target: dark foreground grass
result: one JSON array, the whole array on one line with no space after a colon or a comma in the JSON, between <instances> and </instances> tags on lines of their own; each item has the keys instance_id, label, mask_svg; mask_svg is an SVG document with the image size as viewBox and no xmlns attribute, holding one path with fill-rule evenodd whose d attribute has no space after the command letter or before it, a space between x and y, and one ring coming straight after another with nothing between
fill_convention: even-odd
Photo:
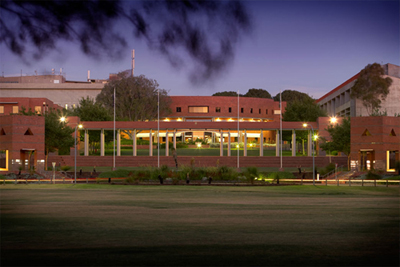
<instances>
[{"instance_id":1,"label":"dark foreground grass","mask_svg":"<svg viewBox=\"0 0 400 267\"><path fill-rule=\"evenodd\" d=\"M1 266L178 266L385 266L399 266L399 188L301 186L263 187L177 186L45 185L7 185L0 187L1 201Z\"/></svg>"}]
</instances>

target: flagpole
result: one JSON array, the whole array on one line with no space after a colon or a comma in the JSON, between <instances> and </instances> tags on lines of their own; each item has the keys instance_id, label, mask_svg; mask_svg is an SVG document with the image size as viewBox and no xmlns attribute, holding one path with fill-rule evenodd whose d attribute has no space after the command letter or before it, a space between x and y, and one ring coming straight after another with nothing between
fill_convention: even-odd
<instances>
[{"instance_id":1,"label":"flagpole","mask_svg":"<svg viewBox=\"0 0 400 267\"><path fill-rule=\"evenodd\" d=\"M237 167L239 170L239 160L240 146L239 135L240 137L239 132L239 89L238 91L238 112L237 127L238 128L237 133L237 137L238 135L237 139L238 143L237 154Z\"/></svg>"},{"instance_id":2,"label":"flagpole","mask_svg":"<svg viewBox=\"0 0 400 267\"><path fill-rule=\"evenodd\" d=\"M280 91L280 169L284 168L283 167L282 160L282 134L283 136L282 129L282 104L281 89Z\"/></svg>"},{"instance_id":3,"label":"flagpole","mask_svg":"<svg viewBox=\"0 0 400 267\"><path fill-rule=\"evenodd\" d=\"M160 131L159 126L159 88L158 90L158 118L157 122L158 126L157 136L158 152L158 169L160 166L160 153L159 140L160 142L159 136L160 138L159 133L159 129Z\"/></svg>"},{"instance_id":4,"label":"flagpole","mask_svg":"<svg viewBox=\"0 0 400 267\"><path fill-rule=\"evenodd\" d=\"M114 95L113 100L114 104L113 102L114 110L114 117L113 122L114 124L113 129L114 127L113 134L113 170L115 170L115 101L116 95L115 86L114 89Z\"/></svg>"}]
</instances>

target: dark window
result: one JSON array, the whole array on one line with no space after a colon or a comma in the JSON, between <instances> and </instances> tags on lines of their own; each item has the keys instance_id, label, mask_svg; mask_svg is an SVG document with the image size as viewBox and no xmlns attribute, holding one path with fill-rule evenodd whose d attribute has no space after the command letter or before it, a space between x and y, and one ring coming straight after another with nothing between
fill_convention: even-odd
<instances>
[{"instance_id":1,"label":"dark window","mask_svg":"<svg viewBox=\"0 0 400 267\"><path fill-rule=\"evenodd\" d=\"M219 113L221 112L221 108L220 107L216 107L216 112Z\"/></svg>"},{"instance_id":2,"label":"dark window","mask_svg":"<svg viewBox=\"0 0 400 267\"><path fill-rule=\"evenodd\" d=\"M244 111L243 107L242 109L241 107L241 113L245 112Z\"/></svg>"},{"instance_id":3,"label":"dark window","mask_svg":"<svg viewBox=\"0 0 400 267\"><path fill-rule=\"evenodd\" d=\"M259 109L259 114L261 114L261 109Z\"/></svg>"},{"instance_id":4,"label":"dark window","mask_svg":"<svg viewBox=\"0 0 400 267\"><path fill-rule=\"evenodd\" d=\"M268 109L266 109L266 114L268 114Z\"/></svg>"},{"instance_id":5,"label":"dark window","mask_svg":"<svg viewBox=\"0 0 400 267\"><path fill-rule=\"evenodd\" d=\"M251 108L250 111L250 113L253 113L253 108Z\"/></svg>"},{"instance_id":6,"label":"dark window","mask_svg":"<svg viewBox=\"0 0 400 267\"><path fill-rule=\"evenodd\" d=\"M181 112L181 107L177 107L176 110L176 112Z\"/></svg>"},{"instance_id":7,"label":"dark window","mask_svg":"<svg viewBox=\"0 0 400 267\"><path fill-rule=\"evenodd\" d=\"M233 112L232 111L232 108L230 106L229 108L229 113Z\"/></svg>"}]
</instances>

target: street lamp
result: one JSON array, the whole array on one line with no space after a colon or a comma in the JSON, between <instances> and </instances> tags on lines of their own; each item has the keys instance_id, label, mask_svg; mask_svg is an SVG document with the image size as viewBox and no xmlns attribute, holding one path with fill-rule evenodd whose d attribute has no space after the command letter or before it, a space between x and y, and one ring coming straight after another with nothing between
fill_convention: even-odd
<instances>
[{"instance_id":1,"label":"street lamp","mask_svg":"<svg viewBox=\"0 0 400 267\"><path fill-rule=\"evenodd\" d=\"M335 117L331 117L330 120L331 123L334 124L337 122L337 118Z\"/></svg>"},{"instance_id":2,"label":"street lamp","mask_svg":"<svg viewBox=\"0 0 400 267\"><path fill-rule=\"evenodd\" d=\"M311 140L312 148L311 153L312 151L313 159L313 184L315 187L315 165L314 150L314 144L313 140ZM305 128L309 126L311 127L312 131L312 135L314 138L314 130L311 124L304 123L303 126Z\"/></svg>"},{"instance_id":3,"label":"street lamp","mask_svg":"<svg viewBox=\"0 0 400 267\"><path fill-rule=\"evenodd\" d=\"M74 171L75 169L74 176L74 182L76 185L76 170L77 166L76 162L77 152L76 153L77 147L76 149L77 145L77 133L76 135L77 131L77 127L78 128L80 129L84 127L83 126L82 124L78 124L77 126L76 124L75 131L75 146L74 144L75 152L75 167Z\"/></svg>"}]
</instances>

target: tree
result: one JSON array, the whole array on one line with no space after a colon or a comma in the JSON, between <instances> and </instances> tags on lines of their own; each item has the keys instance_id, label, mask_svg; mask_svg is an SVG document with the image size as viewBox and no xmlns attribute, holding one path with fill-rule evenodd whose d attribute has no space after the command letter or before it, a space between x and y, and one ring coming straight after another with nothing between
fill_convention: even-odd
<instances>
[{"instance_id":1,"label":"tree","mask_svg":"<svg viewBox=\"0 0 400 267\"><path fill-rule=\"evenodd\" d=\"M350 166L350 151L351 125L350 118L344 118L341 124L331 125L326 129L329 133L332 141L328 141L324 138L320 138L322 139L322 143L320 144L320 148L326 151L338 151L344 153L348 158L348 169Z\"/></svg>"},{"instance_id":2,"label":"tree","mask_svg":"<svg viewBox=\"0 0 400 267\"><path fill-rule=\"evenodd\" d=\"M295 100L287 104L286 109L284 114L283 112L283 121L299 121L303 122L312 121L316 121L318 117L326 117L327 115L325 111L321 109L317 103L311 98L306 98L302 100Z\"/></svg>"},{"instance_id":3,"label":"tree","mask_svg":"<svg viewBox=\"0 0 400 267\"><path fill-rule=\"evenodd\" d=\"M158 102L158 90L159 92L160 116L165 117L170 114L171 110L169 108L171 101L166 90L158 88L158 84L156 80L147 78L143 75L130 77L123 73L118 74L119 79L110 82L106 84L96 99L97 102L105 106L107 109L112 110L114 103L113 99L114 93L114 87L116 94L116 115L119 120L138 121L155 120L158 115L158 110L157 106Z\"/></svg>"},{"instance_id":4,"label":"tree","mask_svg":"<svg viewBox=\"0 0 400 267\"><path fill-rule=\"evenodd\" d=\"M195 83L202 82L215 77L227 68L233 59L235 48L241 36L250 31L252 27L251 18L244 4L238 1L189 1L185 0L177 1L142 1L92 0L80 1L58 0L36 1L22 1L2 0L0 6L0 42L5 44L11 52L18 55L26 61L35 61L47 55L49 51L59 49L60 41L77 42L84 53L89 56L99 58L103 55L108 55L112 59L122 58L123 52L128 45L126 36L130 31L135 38L145 40L150 48L160 52L170 63L173 67L189 69L190 80ZM208 23L198 23L204 21Z\"/></svg>"},{"instance_id":5,"label":"tree","mask_svg":"<svg viewBox=\"0 0 400 267\"><path fill-rule=\"evenodd\" d=\"M308 97L299 98L302 100L292 100L287 104L285 112L282 117L283 121L298 121L303 122L316 121L318 117L323 117L327 116L326 112L322 110L316 102L310 97L306 95ZM307 131L296 131L296 139L302 142L303 150L304 154L304 143L307 138ZM286 131L282 133L282 140L292 140L291 133Z\"/></svg>"},{"instance_id":6,"label":"tree","mask_svg":"<svg viewBox=\"0 0 400 267\"><path fill-rule=\"evenodd\" d=\"M249 89L247 93L243 96L248 97L263 98L267 98L272 99L271 95L270 94L267 90L262 89L258 89L252 88L253 89Z\"/></svg>"},{"instance_id":7,"label":"tree","mask_svg":"<svg viewBox=\"0 0 400 267\"><path fill-rule=\"evenodd\" d=\"M389 92L389 88L392 83L392 79L388 77L384 78L380 76L386 74L382 66L379 63L369 64L359 73L359 76L355 83L351 89L350 97L357 98L361 100L369 115L373 114L373 111L380 108L381 101L386 99Z\"/></svg>"},{"instance_id":8,"label":"tree","mask_svg":"<svg viewBox=\"0 0 400 267\"><path fill-rule=\"evenodd\" d=\"M112 121L113 117L110 112L110 110L106 108L99 102L95 102L92 98L87 97L81 99L78 106L71 112L71 115L79 117L81 121ZM89 130L88 133L90 137L89 140L90 146L94 152L100 141L100 135L99 130ZM113 141L113 135L111 131L105 131L105 142Z\"/></svg>"},{"instance_id":9,"label":"tree","mask_svg":"<svg viewBox=\"0 0 400 267\"><path fill-rule=\"evenodd\" d=\"M286 103L289 104L294 101L313 100L308 94L293 90L284 90L282 93L282 101L288 102ZM280 94L278 94L272 98L275 100L276 101L280 101Z\"/></svg>"},{"instance_id":10,"label":"tree","mask_svg":"<svg viewBox=\"0 0 400 267\"><path fill-rule=\"evenodd\" d=\"M237 96L237 92L233 91L224 91L222 92L218 92L213 94L212 96ZM244 96L240 94L239 94L239 96Z\"/></svg>"}]
</instances>

